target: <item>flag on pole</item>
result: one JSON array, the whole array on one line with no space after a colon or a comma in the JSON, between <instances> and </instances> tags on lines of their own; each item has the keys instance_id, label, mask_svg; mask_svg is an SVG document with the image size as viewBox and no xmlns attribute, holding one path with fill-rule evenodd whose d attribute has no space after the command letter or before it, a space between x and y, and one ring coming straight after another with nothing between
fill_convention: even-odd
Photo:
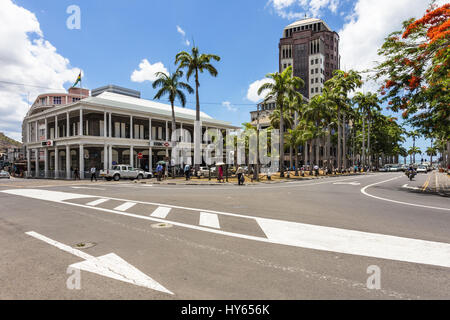
<instances>
[{"instance_id":1,"label":"flag on pole","mask_svg":"<svg viewBox=\"0 0 450 320\"><path fill-rule=\"evenodd\" d=\"M82 75L81 77L81 70L79 75L80 76L78 76L76 81L72 87L74 88L80 81L81 83L82 77L81 79Z\"/></svg>"}]
</instances>

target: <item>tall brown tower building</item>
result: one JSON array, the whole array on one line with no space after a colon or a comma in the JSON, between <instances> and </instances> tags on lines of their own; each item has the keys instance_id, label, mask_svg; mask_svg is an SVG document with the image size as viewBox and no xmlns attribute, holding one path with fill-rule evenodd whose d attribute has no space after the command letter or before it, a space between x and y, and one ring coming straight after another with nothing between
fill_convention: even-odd
<instances>
[{"instance_id":1,"label":"tall brown tower building","mask_svg":"<svg viewBox=\"0 0 450 320\"><path fill-rule=\"evenodd\" d=\"M309 18L292 23L283 30L283 36L280 40L279 47L279 66L280 72L284 71L288 66L293 66L294 76L299 77L305 81L305 87L300 90L303 95L309 99L322 92L325 82L331 78L334 70L340 69L339 36L336 32L332 31L325 22L319 19Z\"/></svg>"}]
</instances>

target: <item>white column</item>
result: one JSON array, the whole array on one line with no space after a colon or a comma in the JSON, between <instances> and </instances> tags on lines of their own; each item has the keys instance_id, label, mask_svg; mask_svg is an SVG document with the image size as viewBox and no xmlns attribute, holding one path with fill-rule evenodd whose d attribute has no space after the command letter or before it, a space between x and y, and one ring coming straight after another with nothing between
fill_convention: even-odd
<instances>
[{"instance_id":1,"label":"white column","mask_svg":"<svg viewBox=\"0 0 450 320\"><path fill-rule=\"evenodd\" d=\"M112 115L113 114L109 113L109 136L111 139L112 135ZM109 154L112 155L112 153Z\"/></svg>"},{"instance_id":2,"label":"white column","mask_svg":"<svg viewBox=\"0 0 450 320\"><path fill-rule=\"evenodd\" d=\"M134 147L132 146L130 146L130 166L133 167L134 167Z\"/></svg>"},{"instance_id":3,"label":"white column","mask_svg":"<svg viewBox=\"0 0 450 320\"><path fill-rule=\"evenodd\" d=\"M39 131L38 127L39 127L38 121L35 121L35 142L38 142L39 140L39 136L38 129Z\"/></svg>"},{"instance_id":4,"label":"white column","mask_svg":"<svg viewBox=\"0 0 450 320\"><path fill-rule=\"evenodd\" d=\"M59 178L59 151L57 147L55 147L55 161L54 159L55 176L54 174L55 179Z\"/></svg>"},{"instance_id":5,"label":"white column","mask_svg":"<svg viewBox=\"0 0 450 320\"><path fill-rule=\"evenodd\" d=\"M153 160L152 158L153 150L150 146L149 151L149 171L152 172L154 171L152 171L153 169L153 164L152 160Z\"/></svg>"},{"instance_id":6,"label":"white column","mask_svg":"<svg viewBox=\"0 0 450 320\"><path fill-rule=\"evenodd\" d=\"M66 147L66 177L67 179L71 179L71 160L70 147L68 144Z\"/></svg>"},{"instance_id":7,"label":"white column","mask_svg":"<svg viewBox=\"0 0 450 320\"><path fill-rule=\"evenodd\" d=\"M108 136L107 133L107 114L105 110L104 115L104 137L106 138ZM106 164L106 161L105 162Z\"/></svg>"},{"instance_id":8,"label":"white column","mask_svg":"<svg viewBox=\"0 0 450 320\"><path fill-rule=\"evenodd\" d=\"M165 141L170 141L169 132L168 121L166 121L166 137Z\"/></svg>"},{"instance_id":9,"label":"white column","mask_svg":"<svg viewBox=\"0 0 450 320\"><path fill-rule=\"evenodd\" d=\"M27 177L31 177L31 154L30 150L27 145Z\"/></svg>"},{"instance_id":10,"label":"white column","mask_svg":"<svg viewBox=\"0 0 450 320\"><path fill-rule=\"evenodd\" d=\"M180 123L181 138L181 142L184 142L184 134L183 127L183 123Z\"/></svg>"},{"instance_id":11,"label":"white column","mask_svg":"<svg viewBox=\"0 0 450 320\"><path fill-rule=\"evenodd\" d=\"M104 148L104 170L107 170L108 168L108 147L105 143Z\"/></svg>"},{"instance_id":12,"label":"white column","mask_svg":"<svg viewBox=\"0 0 450 320\"><path fill-rule=\"evenodd\" d=\"M134 131L133 128L133 116L130 116L130 139L134 139L133 132Z\"/></svg>"},{"instance_id":13,"label":"white column","mask_svg":"<svg viewBox=\"0 0 450 320\"><path fill-rule=\"evenodd\" d=\"M71 131L70 124L70 115L68 111L66 114L66 124L67 128L66 137L70 137L70 129Z\"/></svg>"},{"instance_id":14,"label":"white column","mask_svg":"<svg viewBox=\"0 0 450 320\"><path fill-rule=\"evenodd\" d=\"M79 136L83 136L83 109L80 109L80 121Z\"/></svg>"},{"instance_id":15,"label":"white column","mask_svg":"<svg viewBox=\"0 0 450 320\"><path fill-rule=\"evenodd\" d=\"M29 143L30 141L30 124L27 120L27 138L26 142Z\"/></svg>"},{"instance_id":16,"label":"white column","mask_svg":"<svg viewBox=\"0 0 450 320\"><path fill-rule=\"evenodd\" d=\"M39 149L35 149L35 166L36 168L35 173L35 177L38 178L39 178L39 165L40 155L40 151Z\"/></svg>"},{"instance_id":17,"label":"white column","mask_svg":"<svg viewBox=\"0 0 450 320\"><path fill-rule=\"evenodd\" d=\"M152 120L153 119L149 118L149 140L151 141L153 140L152 133Z\"/></svg>"},{"instance_id":18,"label":"white column","mask_svg":"<svg viewBox=\"0 0 450 320\"><path fill-rule=\"evenodd\" d=\"M45 140L49 139L48 138L48 121L46 117L45 119Z\"/></svg>"},{"instance_id":19,"label":"white column","mask_svg":"<svg viewBox=\"0 0 450 320\"><path fill-rule=\"evenodd\" d=\"M55 115L55 125L54 134L54 138L57 139L59 138L58 121L58 115Z\"/></svg>"},{"instance_id":20,"label":"white column","mask_svg":"<svg viewBox=\"0 0 450 320\"><path fill-rule=\"evenodd\" d=\"M79 165L80 179L83 180L84 178L84 147L85 146L81 145L79 147Z\"/></svg>"},{"instance_id":21,"label":"white column","mask_svg":"<svg viewBox=\"0 0 450 320\"><path fill-rule=\"evenodd\" d=\"M49 165L48 162L48 148L45 148L44 151L44 177L47 178L48 178Z\"/></svg>"},{"instance_id":22,"label":"white column","mask_svg":"<svg viewBox=\"0 0 450 320\"><path fill-rule=\"evenodd\" d=\"M109 153L108 161L109 165L109 169L112 169L113 155L112 149L112 145L109 145L109 151L108 155Z\"/></svg>"}]
</instances>

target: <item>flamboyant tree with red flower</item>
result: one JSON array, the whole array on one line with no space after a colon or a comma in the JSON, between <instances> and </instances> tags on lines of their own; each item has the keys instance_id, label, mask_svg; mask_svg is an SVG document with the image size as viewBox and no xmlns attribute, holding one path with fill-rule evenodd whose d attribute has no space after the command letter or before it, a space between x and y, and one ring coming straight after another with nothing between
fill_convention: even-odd
<instances>
[{"instance_id":1,"label":"flamboyant tree with red flower","mask_svg":"<svg viewBox=\"0 0 450 320\"><path fill-rule=\"evenodd\" d=\"M383 79L384 83L380 90L384 100L389 102L389 108L396 112L402 112L402 116L413 126L418 128L425 135L437 135L446 140L450 140L450 94L449 90L450 80L450 4L445 4L439 7L433 1L423 17L417 20L413 19L404 22L402 30L390 34L379 51L379 55L385 58L384 62L380 63L377 67L375 79Z\"/></svg>"}]
</instances>

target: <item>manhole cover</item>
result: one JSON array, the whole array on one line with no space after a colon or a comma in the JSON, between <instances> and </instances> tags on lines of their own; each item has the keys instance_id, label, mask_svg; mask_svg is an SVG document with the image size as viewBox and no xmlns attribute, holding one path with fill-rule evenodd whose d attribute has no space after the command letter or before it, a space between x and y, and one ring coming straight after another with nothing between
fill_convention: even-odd
<instances>
[{"instance_id":1,"label":"manhole cover","mask_svg":"<svg viewBox=\"0 0 450 320\"><path fill-rule=\"evenodd\" d=\"M152 228L158 229L162 229L174 227L170 224L164 223L158 223L160 224L156 224L152 225Z\"/></svg>"},{"instance_id":2,"label":"manhole cover","mask_svg":"<svg viewBox=\"0 0 450 320\"><path fill-rule=\"evenodd\" d=\"M93 247L96 246L96 243L86 242L79 242L81 243L77 243L74 247L74 248L79 249L88 249Z\"/></svg>"}]
</instances>

